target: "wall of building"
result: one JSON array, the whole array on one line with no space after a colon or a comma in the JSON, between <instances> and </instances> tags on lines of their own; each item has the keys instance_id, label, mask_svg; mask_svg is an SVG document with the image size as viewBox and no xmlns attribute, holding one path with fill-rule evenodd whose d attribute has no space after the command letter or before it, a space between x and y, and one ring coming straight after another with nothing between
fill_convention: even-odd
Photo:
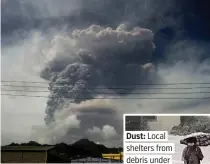
<instances>
[{"instance_id":1,"label":"wall of building","mask_svg":"<svg viewBox=\"0 0 210 164\"><path fill-rule=\"evenodd\" d=\"M132 130L136 131L141 130L141 126L140 125L141 121L141 117L137 116L126 116L126 131L134 131Z\"/></svg>"},{"instance_id":2,"label":"wall of building","mask_svg":"<svg viewBox=\"0 0 210 164\"><path fill-rule=\"evenodd\" d=\"M175 126L180 124L180 116L158 116L156 121L150 122L149 123L149 124L151 128L151 130L158 131L169 131Z\"/></svg>"},{"instance_id":3,"label":"wall of building","mask_svg":"<svg viewBox=\"0 0 210 164\"><path fill-rule=\"evenodd\" d=\"M25 152L17 151L15 152L9 151L7 152L1 152L1 162L4 163L24 163L22 162L27 163L45 163L46 161L46 152Z\"/></svg>"},{"instance_id":4,"label":"wall of building","mask_svg":"<svg viewBox=\"0 0 210 164\"><path fill-rule=\"evenodd\" d=\"M169 131L175 126L180 124L181 123L180 116L159 116L153 117L149 116L145 117L144 115L144 117L147 121L148 119L148 123L151 129L151 130L158 131ZM142 121L142 117L138 116L126 116L126 130L130 131L135 130L135 131L142 130L142 125L141 127Z\"/></svg>"}]
</instances>

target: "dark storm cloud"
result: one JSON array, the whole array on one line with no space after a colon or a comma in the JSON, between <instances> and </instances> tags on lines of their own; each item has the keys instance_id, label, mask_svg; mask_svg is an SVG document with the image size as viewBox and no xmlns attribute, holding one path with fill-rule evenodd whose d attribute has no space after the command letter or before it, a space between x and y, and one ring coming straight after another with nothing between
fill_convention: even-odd
<instances>
[{"instance_id":1,"label":"dark storm cloud","mask_svg":"<svg viewBox=\"0 0 210 164\"><path fill-rule=\"evenodd\" d=\"M18 29L28 29L39 28L60 27L67 25L72 28L73 27L81 27L81 28L89 26L93 24L99 24L103 26L108 26L115 27L122 23L128 22L134 25L137 25L143 27L151 28L156 31L157 29L162 28L168 26L175 26L178 24L178 20L171 11L175 12L179 11L177 6L175 11L174 1L161 0L157 2L158 1L152 0L136 0L130 1L118 0L120 1L104 0L100 1L92 0L87 1L85 0L64 0L60 1L52 0L39 0L35 1L21 0L14 0L12 1L6 1L3 3L2 14L2 32L10 34Z\"/></svg>"}]
</instances>

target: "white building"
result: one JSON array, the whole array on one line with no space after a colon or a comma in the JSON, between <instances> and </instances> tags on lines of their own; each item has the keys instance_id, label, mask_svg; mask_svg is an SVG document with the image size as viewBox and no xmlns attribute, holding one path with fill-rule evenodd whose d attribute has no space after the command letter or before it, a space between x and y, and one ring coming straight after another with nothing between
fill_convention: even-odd
<instances>
[{"instance_id":1,"label":"white building","mask_svg":"<svg viewBox=\"0 0 210 164\"><path fill-rule=\"evenodd\" d=\"M175 126L179 125L181 122L181 117L179 116L157 116L156 119L155 119L151 121L149 121L149 125L151 129L151 131L169 131Z\"/></svg>"}]
</instances>

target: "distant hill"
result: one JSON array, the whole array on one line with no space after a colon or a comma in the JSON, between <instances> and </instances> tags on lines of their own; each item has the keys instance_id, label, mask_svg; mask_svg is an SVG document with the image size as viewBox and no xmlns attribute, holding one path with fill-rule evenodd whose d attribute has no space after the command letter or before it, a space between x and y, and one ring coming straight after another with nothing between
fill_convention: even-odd
<instances>
[{"instance_id":1,"label":"distant hill","mask_svg":"<svg viewBox=\"0 0 210 164\"><path fill-rule=\"evenodd\" d=\"M70 157L81 156L85 157L89 156L94 157L101 157L102 155L102 153L119 153L119 151L122 151L122 148L109 148L104 145L100 144L96 144L96 143L87 139L82 139L70 145L68 145L64 143L60 143L55 145L57 151L61 154L66 154ZM44 146L34 141L31 141L27 143L22 143L20 144L16 143L12 143L6 146ZM43 145L46 146L48 145ZM49 144L48 146L50 146Z\"/></svg>"},{"instance_id":2,"label":"distant hill","mask_svg":"<svg viewBox=\"0 0 210 164\"><path fill-rule=\"evenodd\" d=\"M181 119L181 124L173 127L170 133L174 135L188 135L195 132L199 132L210 133L210 118L205 116L182 116Z\"/></svg>"}]
</instances>

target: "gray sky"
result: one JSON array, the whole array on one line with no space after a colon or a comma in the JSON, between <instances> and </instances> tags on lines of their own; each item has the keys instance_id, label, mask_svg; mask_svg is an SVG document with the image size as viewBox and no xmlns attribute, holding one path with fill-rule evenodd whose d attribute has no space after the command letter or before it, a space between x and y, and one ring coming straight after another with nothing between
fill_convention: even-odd
<instances>
[{"instance_id":1,"label":"gray sky","mask_svg":"<svg viewBox=\"0 0 210 164\"><path fill-rule=\"evenodd\" d=\"M7 144L11 142L26 142L30 140L40 138L48 139L51 137L61 137L66 142L72 134L71 131L67 133L69 127L79 128L81 119L85 122L85 125L92 127L86 129L88 134L83 135L97 136L94 141L108 144L112 146L120 143L121 135L116 129L120 130L119 122L122 127L122 117L123 113L209 113L210 100L205 100L199 99L195 100L175 99L168 100L154 99L157 97L171 98L176 97L182 98L187 97L197 98L210 96L206 93L198 93L196 94L190 94L176 95L170 94L158 95L154 94L142 95L141 97L146 99L130 99L131 95L125 96L126 100L113 100L89 101L74 106L77 111L72 115L72 108L61 109L62 113L58 113L58 124L55 129L46 128L44 120L47 101L47 98L19 97L2 96L1 103L2 129L2 143ZM1 72L2 76L2 80L29 81L44 81L40 76L40 72L44 67L46 63L50 61L53 57L65 54L70 54L69 49L70 45L74 45L75 41L69 37L61 30L56 30L51 33L51 37L46 36L38 30L34 31L30 31L28 38L24 40L16 32L7 37L11 39L19 38L18 42L2 46L1 56L2 62ZM193 43L190 41L176 41L179 42L167 47L166 55L168 59L165 63L158 63L156 71L152 70L159 78L161 83L173 83L210 82L210 77L209 75L210 65L207 60L201 63L194 58L184 61L185 57L191 54L198 56L207 50L210 45ZM123 18L134 22L138 20L147 21L157 15L163 15L169 9L165 3L160 2L156 5L153 0L149 0L149 8L140 10L138 7L136 10L139 15L132 14L134 4L130 1L125 11L131 14L125 15L121 14L119 9L119 19L113 20L116 24L124 22ZM49 10L44 10L41 1L35 1L28 3L38 7L35 13L39 13L38 16L60 16L73 10L67 6L75 7L77 9L81 7L77 2L73 5L65 5L58 2L51 4L49 0L45 1ZM107 10L103 10L108 19L112 20L116 13L116 1L108 1L113 3L113 11ZM187 92L190 90L176 89L151 90L151 92ZM161 19L157 26L159 28L174 22L174 20L170 20L161 24ZM40 133L36 133L32 135L32 126L40 126ZM102 6L101 2L95 6L91 3L86 5L91 9L98 10L98 6ZM83 130L78 132L70 142L80 138L84 131ZM11 10L4 10L6 15L15 15L17 11ZM48 92L43 93L33 93L33 95L49 96ZM200 92L208 91L200 88L189 91ZM112 119L107 119L107 111L112 113ZM105 126L99 128L97 124L101 120ZM192 87L192 85L180 85L176 88L188 87ZM24 10L24 5L21 9L22 14L31 10ZM116 128L111 127L110 123L116 123ZM25 94L21 92L12 92L12 94ZM99 106L103 105L103 112L99 110ZM83 118L74 117L82 113ZM42 85L48 88L48 83ZM46 136L42 136L44 131L46 132ZM14 9L18 9L14 4ZM175 65L170 63L175 61ZM26 88L17 88L26 90ZM10 3L14 2L6 0ZM56 10L57 6L60 9ZM92 121L87 121L87 118ZM141 7L144 5L138 5ZM107 73L113 73L112 71Z\"/></svg>"}]
</instances>

